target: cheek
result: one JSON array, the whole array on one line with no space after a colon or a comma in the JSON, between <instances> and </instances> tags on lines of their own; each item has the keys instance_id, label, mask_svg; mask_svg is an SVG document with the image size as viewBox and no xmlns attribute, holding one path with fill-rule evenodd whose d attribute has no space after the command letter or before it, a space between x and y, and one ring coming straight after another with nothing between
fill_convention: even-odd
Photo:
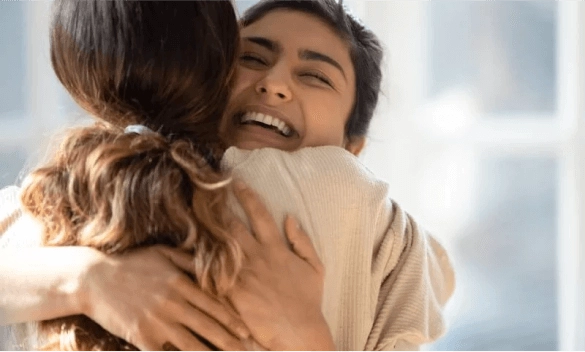
<instances>
[{"instance_id":1,"label":"cheek","mask_svg":"<svg viewBox=\"0 0 585 352\"><path fill-rule=\"evenodd\" d=\"M233 89L233 96L236 96L243 91L244 91L251 87L253 88L255 84L258 80L260 75L258 71L256 71L240 67L237 71L235 77Z\"/></svg>"},{"instance_id":2,"label":"cheek","mask_svg":"<svg viewBox=\"0 0 585 352\"><path fill-rule=\"evenodd\" d=\"M338 99L333 99L329 101L322 99L314 102L313 108L311 114L313 117L307 127L308 134L312 135L313 138L312 145L342 145L344 140L346 114L344 110Z\"/></svg>"}]
</instances>

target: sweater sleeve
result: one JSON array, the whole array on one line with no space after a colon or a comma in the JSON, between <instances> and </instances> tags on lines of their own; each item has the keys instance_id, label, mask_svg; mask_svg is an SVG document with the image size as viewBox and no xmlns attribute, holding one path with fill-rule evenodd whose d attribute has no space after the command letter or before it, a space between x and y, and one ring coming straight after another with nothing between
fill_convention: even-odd
<instances>
[{"instance_id":1,"label":"sweater sleeve","mask_svg":"<svg viewBox=\"0 0 585 352\"><path fill-rule=\"evenodd\" d=\"M35 247L40 246L43 229L41 223L28 214L23 211L20 201L20 196L21 188L14 186L10 186L0 190L0 250L8 248L16 248Z\"/></svg>"},{"instance_id":2,"label":"sweater sleeve","mask_svg":"<svg viewBox=\"0 0 585 352\"><path fill-rule=\"evenodd\" d=\"M389 201L379 214L378 226L385 234L377 251L373 265L374 275L378 272L381 277L381 284L378 296L373 327L367 342L366 350L406 350L419 349L420 345L435 341L444 333L445 327L443 312L444 306L453 293L455 281L453 270L445 249L396 204Z\"/></svg>"},{"instance_id":3,"label":"sweater sleeve","mask_svg":"<svg viewBox=\"0 0 585 352\"><path fill-rule=\"evenodd\" d=\"M454 290L454 274L444 249L389 197L388 184L377 179L352 155L338 148L319 147L290 153L269 150L241 151L230 149L224 158L225 165L234 170L235 174L259 192L278 223L282 222L285 214L295 214L307 232L327 269L324 298L324 311L338 347L351 350L413 350L440 337L444 331L443 307Z\"/></svg>"},{"instance_id":4,"label":"sweater sleeve","mask_svg":"<svg viewBox=\"0 0 585 352\"><path fill-rule=\"evenodd\" d=\"M22 217L22 213L19 200L20 188L15 186L10 186L0 190L0 249L7 247L9 240L9 235L5 236L9 229Z\"/></svg>"},{"instance_id":5,"label":"sweater sleeve","mask_svg":"<svg viewBox=\"0 0 585 352\"><path fill-rule=\"evenodd\" d=\"M22 210L20 200L20 188L16 186L10 186L0 190L0 251L10 248L21 248L25 246L32 246L37 245L42 229L28 216ZM34 333L36 325L29 323L23 323L4 326L0 326L0 350L30 350L31 346L35 346L34 339Z\"/></svg>"}]
</instances>

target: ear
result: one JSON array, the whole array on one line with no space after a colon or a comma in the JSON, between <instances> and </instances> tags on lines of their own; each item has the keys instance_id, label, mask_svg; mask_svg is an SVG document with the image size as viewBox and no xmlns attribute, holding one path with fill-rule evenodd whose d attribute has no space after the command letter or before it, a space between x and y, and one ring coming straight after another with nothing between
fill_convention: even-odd
<instances>
[{"instance_id":1,"label":"ear","mask_svg":"<svg viewBox=\"0 0 585 352\"><path fill-rule=\"evenodd\" d=\"M360 137L354 137L347 139L346 139L344 147L345 149L356 156L360 156L359 155L363 148L364 148L366 139L364 135Z\"/></svg>"}]
</instances>

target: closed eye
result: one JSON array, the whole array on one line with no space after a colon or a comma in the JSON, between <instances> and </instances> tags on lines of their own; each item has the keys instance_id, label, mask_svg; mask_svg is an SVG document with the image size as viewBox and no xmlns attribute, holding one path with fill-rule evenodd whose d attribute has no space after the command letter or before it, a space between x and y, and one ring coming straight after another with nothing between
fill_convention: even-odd
<instances>
[{"instance_id":1,"label":"closed eye","mask_svg":"<svg viewBox=\"0 0 585 352\"><path fill-rule=\"evenodd\" d=\"M240 56L240 61L251 64L267 65L267 62L261 57L257 55L250 53L245 53Z\"/></svg>"},{"instance_id":2,"label":"closed eye","mask_svg":"<svg viewBox=\"0 0 585 352\"><path fill-rule=\"evenodd\" d=\"M313 78L319 80L320 82L325 84L333 88L333 85L330 79L323 75L317 72L308 72L301 74L302 75L300 76Z\"/></svg>"}]
</instances>

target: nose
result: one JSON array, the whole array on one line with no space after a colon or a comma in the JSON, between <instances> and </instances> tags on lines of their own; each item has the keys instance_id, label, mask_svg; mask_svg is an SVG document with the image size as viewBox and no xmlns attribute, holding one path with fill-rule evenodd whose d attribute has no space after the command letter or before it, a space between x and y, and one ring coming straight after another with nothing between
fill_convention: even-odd
<instances>
[{"instance_id":1,"label":"nose","mask_svg":"<svg viewBox=\"0 0 585 352\"><path fill-rule=\"evenodd\" d=\"M290 101L292 97L292 93L289 85L283 73L277 72L277 70L270 70L264 78L257 82L255 89L256 93L260 95L267 104L277 104Z\"/></svg>"}]
</instances>

